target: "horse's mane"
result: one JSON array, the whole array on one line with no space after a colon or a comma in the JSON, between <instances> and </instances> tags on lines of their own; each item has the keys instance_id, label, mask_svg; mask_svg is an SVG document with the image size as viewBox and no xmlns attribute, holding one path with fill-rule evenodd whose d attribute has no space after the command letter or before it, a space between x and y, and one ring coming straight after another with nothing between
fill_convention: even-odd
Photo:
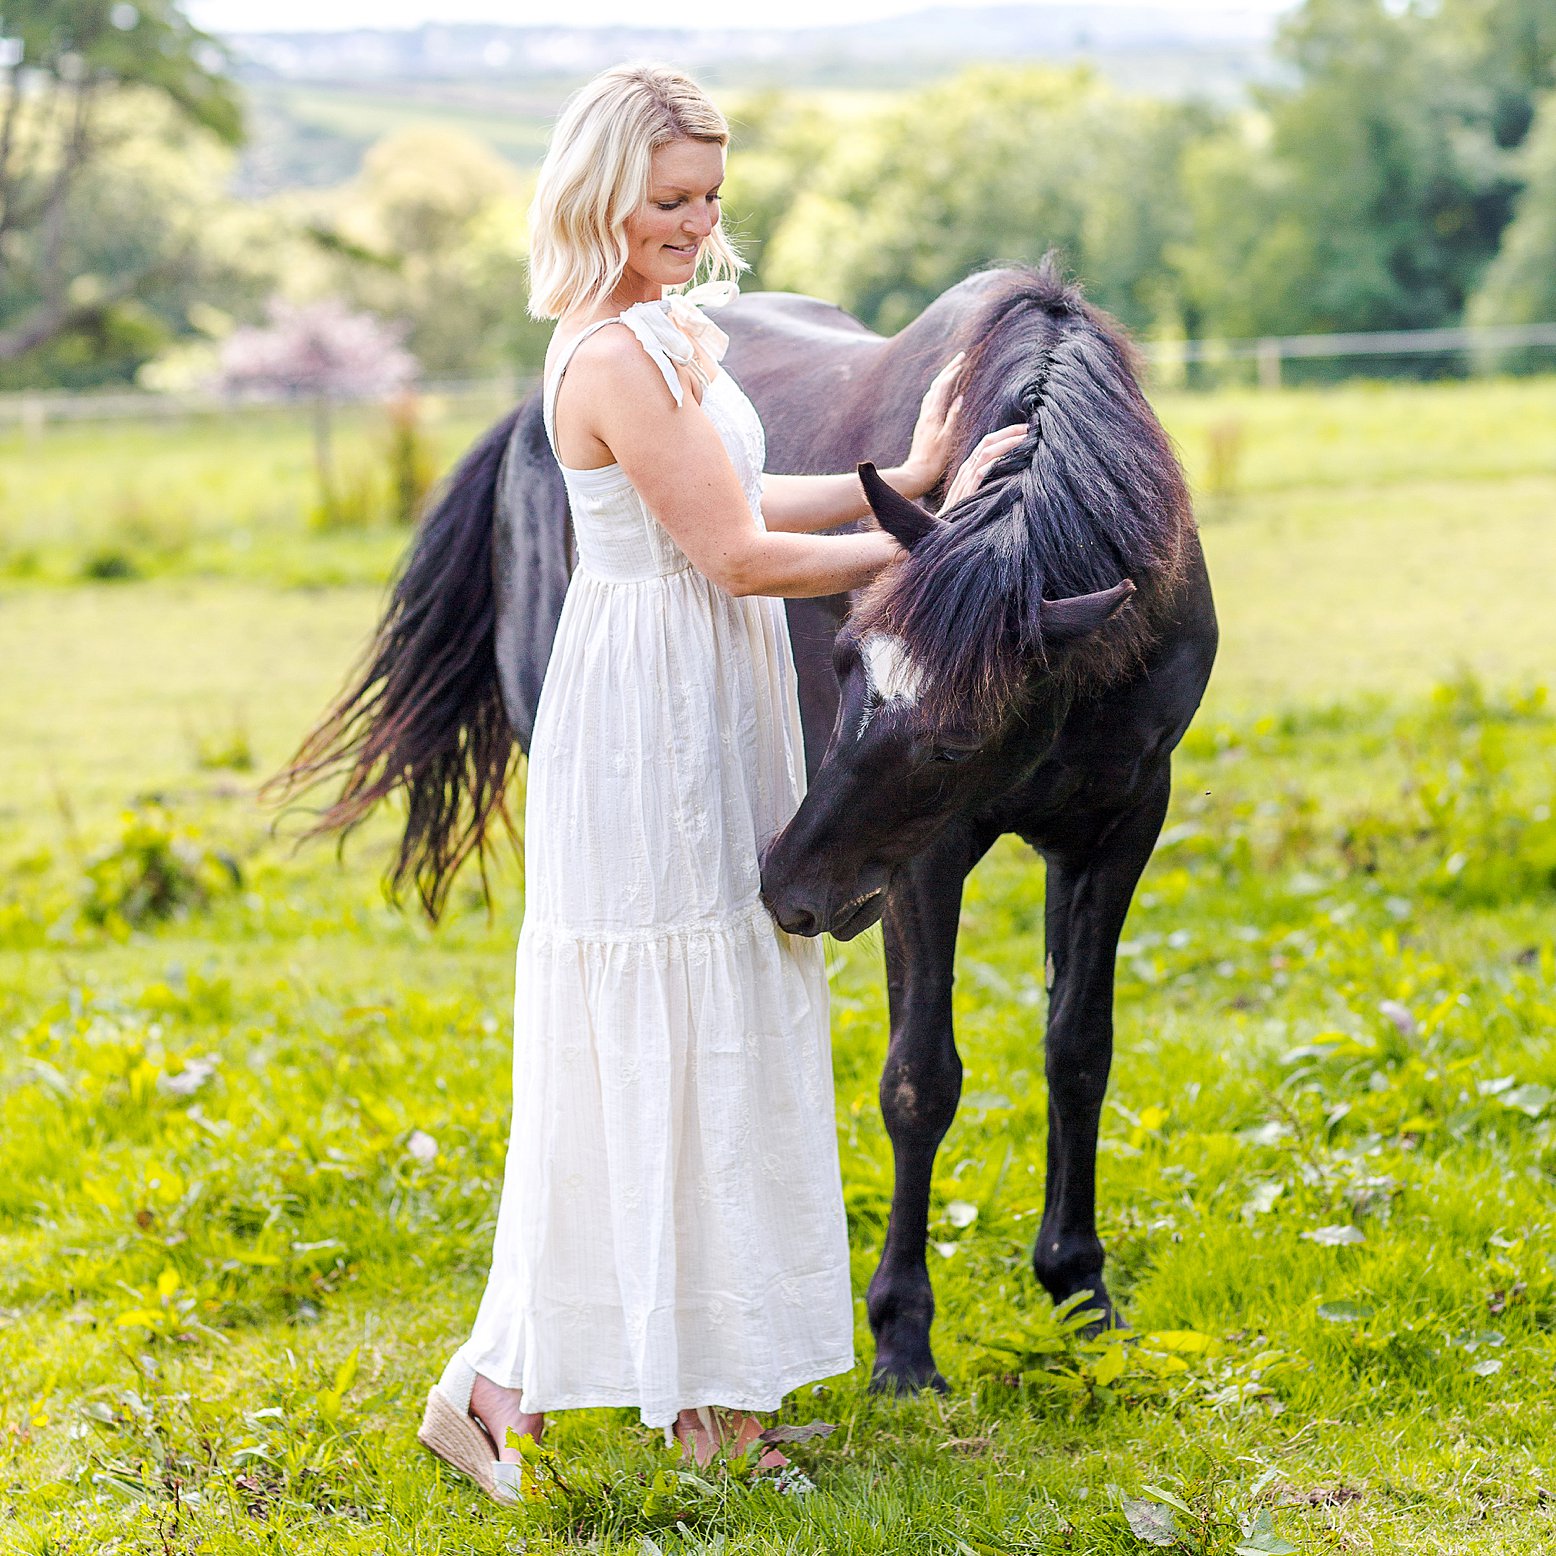
<instances>
[{"instance_id":1,"label":"horse's mane","mask_svg":"<svg viewBox=\"0 0 1556 1556\"><path fill-rule=\"evenodd\" d=\"M982 488L946 514L948 521L885 572L855 611L858 629L894 633L924 676L920 705L932 722L986 725L1003 720L1037 664L1076 685L1112 682L1136 661L1154 636L1158 606L1180 573L1192 520L1187 488L1170 443L1136 382L1134 354L1117 324L1085 300L1049 255L1038 269L1009 270L967 333L969 355L961 380L963 444L957 463L987 431L1024 420L1030 429L1023 442L993 466ZM1109 589L1127 577L1137 586L1133 601L1100 631L1063 653L1044 643L1041 601Z\"/></svg>"}]
</instances>

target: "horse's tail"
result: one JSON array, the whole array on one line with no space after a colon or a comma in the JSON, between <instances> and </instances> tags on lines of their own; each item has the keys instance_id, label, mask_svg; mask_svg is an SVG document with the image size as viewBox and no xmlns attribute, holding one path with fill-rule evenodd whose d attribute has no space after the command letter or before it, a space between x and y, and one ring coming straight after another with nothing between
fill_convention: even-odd
<instances>
[{"instance_id":1,"label":"horse's tail","mask_svg":"<svg viewBox=\"0 0 1556 1556\"><path fill-rule=\"evenodd\" d=\"M263 787L264 797L280 802L342 776L342 789L303 835L349 834L381 800L403 789L407 808L405 831L387 882L392 897L412 882L429 918L438 919L456 871L474 853L485 885L484 853L494 821L515 833L503 798L514 755L514 734L502 700L495 649L497 615L493 562L496 494L505 451L522 407L488 431L460 462L425 515L391 588L389 601L371 644L344 691L304 740L289 764Z\"/></svg>"}]
</instances>

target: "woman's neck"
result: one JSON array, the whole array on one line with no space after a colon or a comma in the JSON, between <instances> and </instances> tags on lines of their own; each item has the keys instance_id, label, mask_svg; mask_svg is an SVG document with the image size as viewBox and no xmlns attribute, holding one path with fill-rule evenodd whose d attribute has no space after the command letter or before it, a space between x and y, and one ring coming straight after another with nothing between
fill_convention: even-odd
<instances>
[{"instance_id":1,"label":"woman's neck","mask_svg":"<svg viewBox=\"0 0 1556 1556\"><path fill-rule=\"evenodd\" d=\"M665 289L663 285L652 281L639 273L626 271L609 294L608 301L612 308L619 311L642 302L662 301Z\"/></svg>"}]
</instances>

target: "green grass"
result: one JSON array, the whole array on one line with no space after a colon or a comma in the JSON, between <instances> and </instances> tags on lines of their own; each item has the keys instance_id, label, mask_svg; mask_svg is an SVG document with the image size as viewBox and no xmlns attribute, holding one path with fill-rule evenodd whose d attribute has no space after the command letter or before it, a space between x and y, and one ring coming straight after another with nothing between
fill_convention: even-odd
<instances>
[{"instance_id":1,"label":"green grass","mask_svg":"<svg viewBox=\"0 0 1556 1556\"><path fill-rule=\"evenodd\" d=\"M267 584L317 586L381 581L404 542L405 532L390 520L390 427L381 409L361 406L335 412L333 441L340 511L333 521L321 515L309 413L278 407L169 420L49 425L34 439L11 427L0 432L0 580L49 583L148 578L236 578ZM468 405L427 399L422 434L431 466L444 469L505 407L497 403Z\"/></svg>"},{"instance_id":2,"label":"green grass","mask_svg":"<svg viewBox=\"0 0 1556 1556\"><path fill-rule=\"evenodd\" d=\"M1556 1545L1549 1444L1556 1429L1556 846L1553 707L1543 698L1556 632L1535 594L1552 473L1538 467L1539 385L1454 389L1163 401L1203 489L1206 427L1242 416L1247 455L1235 489L1201 505L1227 634L1211 696L1180 757L1174 811L1124 932L1117 1055L1100 1159L1100 1213L1113 1281L1138 1338L1092 1346L1051 1313L1025 1263L1042 1198L1042 867L1010 839L977 871L965 904L956 1003L965 1103L939 1158L930 1255L940 1303L934 1340L953 1395L887 1404L863 1391L869 1337L859 1311L860 1368L790 1400L784 1419L836 1422L834 1436L794 1450L819 1491L782 1499L734 1474L654 1483L670 1461L627 1411L558 1416L550 1439L562 1487L520 1514L496 1511L418 1452L412 1434L427 1385L474 1315L500 1182L519 872L499 870L491 918L467 881L438 933L381 901L391 817L365 828L340 869L325 848L293 852L251 798L361 646L379 595L366 544L336 589L281 586L327 575L338 536L255 536L256 573L172 564L142 582L88 585L11 577L1 590L0 783L0 1550L21 1552L766 1551L1120 1553L1146 1549L1128 1525L1180 1499L1178 1550L1231 1553L1257 1517L1302 1552L1503 1552ZM883 1237L890 1155L873 1094L886 1034L878 934L832 952L838 1123L860 1295ZM1411 461L1401 426L1435 428ZM1333 1245L1305 1234L1340 1226L1361 1239ZM386 562L400 533L366 531ZM416 1130L437 1142L431 1161L408 1149ZM1334 439L1302 442L1333 411ZM1462 418L1486 431L1448 447Z\"/></svg>"}]
</instances>

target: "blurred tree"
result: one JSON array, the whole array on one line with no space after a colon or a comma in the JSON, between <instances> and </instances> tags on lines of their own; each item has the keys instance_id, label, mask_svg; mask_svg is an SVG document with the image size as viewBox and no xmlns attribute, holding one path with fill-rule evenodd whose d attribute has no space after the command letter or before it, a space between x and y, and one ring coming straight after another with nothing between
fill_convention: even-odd
<instances>
[{"instance_id":1,"label":"blurred tree","mask_svg":"<svg viewBox=\"0 0 1556 1556\"><path fill-rule=\"evenodd\" d=\"M135 289L22 355L0 363L0 389L46 385L77 388L137 378L144 364L203 340L210 359L210 337L221 337L236 317L257 317L264 299L276 289L275 272L285 266L284 234L264 208L235 200L228 192L235 159L231 149L189 126L164 102L138 90L105 99L97 112L108 146L78 178L62 224L60 246L74 301L84 303L111 291L119 278L138 277ZM0 317L15 316L37 303L29 274L0 271Z\"/></svg>"},{"instance_id":2,"label":"blurred tree","mask_svg":"<svg viewBox=\"0 0 1556 1556\"><path fill-rule=\"evenodd\" d=\"M1554 90L1542 100L1519 159L1525 182L1514 217L1503 238L1502 245L1470 307L1469 316L1473 323L1497 325L1556 321L1556 94ZM1532 352L1500 352L1493 355L1494 364L1507 367L1551 364L1551 353L1547 349L1537 356Z\"/></svg>"},{"instance_id":3,"label":"blurred tree","mask_svg":"<svg viewBox=\"0 0 1556 1556\"><path fill-rule=\"evenodd\" d=\"M1556 86L1556 5L1550 0L1443 0L1437 21L1468 73L1486 92L1488 117L1497 146L1511 149L1523 144L1532 129L1540 96Z\"/></svg>"},{"instance_id":4,"label":"blurred tree","mask_svg":"<svg viewBox=\"0 0 1556 1556\"><path fill-rule=\"evenodd\" d=\"M222 345L218 385L227 392L309 400L314 407L315 459L323 520L332 523L338 512L331 434L331 406L338 401L387 396L405 388L416 375L417 361L401 346L401 332L369 314L353 312L337 299L325 299L300 307L277 298L269 302L269 326L236 329Z\"/></svg>"},{"instance_id":5,"label":"blurred tree","mask_svg":"<svg viewBox=\"0 0 1556 1556\"><path fill-rule=\"evenodd\" d=\"M101 269L87 263L71 236L81 230L77 203L130 127L116 107L132 97L161 99L178 121L230 147L242 137L236 90L220 73L224 59L214 42L189 24L176 0L5 0L0 9L0 362L14 360L70 334L96 336L85 348L100 350L114 337L146 331L146 312L134 302L187 263L187 251L176 246L149 256L106 245Z\"/></svg>"},{"instance_id":6,"label":"blurred tree","mask_svg":"<svg viewBox=\"0 0 1556 1556\"><path fill-rule=\"evenodd\" d=\"M1151 327L1173 309L1162 249L1173 238L1188 236L1178 177L1184 148L1210 122L1207 110L1123 98L1088 70L979 68L909 97L838 137L819 174L806 165L795 194L760 257L763 282L833 297L879 329L899 329L941 291L975 269L999 262L1033 262L1052 246L1086 279L1091 298L1137 328Z\"/></svg>"},{"instance_id":7,"label":"blurred tree","mask_svg":"<svg viewBox=\"0 0 1556 1556\"><path fill-rule=\"evenodd\" d=\"M1186 178L1194 218L1195 242L1175 254L1189 307L1210 332L1235 336L1342 330L1429 327L1456 321L1498 246L1516 188L1512 165L1493 133L1490 89L1475 74L1477 55L1463 44L1468 20L1374 0L1308 0L1284 23L1277 48L1295 83L1261 94L1266 119L1245 121L1217 143L1200 147L1189 157ZM1472 0L1486 13L1513 0Z\"/></svg>"},{"instance_id":8,"label":"blurred tree","mask_svg":"<svg viewBox=\"0 0 1556 1556\"><path fill-rule=\"evenodd\" d=\"M485 373L514 365L515 358L538 360L545 334L528 322L524 306L524 189L515 170L484 143L456 130L418 126L389 135L371 147L358 177L338 190L288 197L281 205L311 233L314 254L294 271L288 290L301 297L340 293L359 306L405 322L408 345L429 374Z\"/></svg>"},{"instance_id":9,"label":"blurred tree","mask_svg":"<svg viewBox=\"0 0 1556 1556\"><path fill-rule=\"evenodd\" d=\"M741 101L729 112L732 137L723 201L724 226L751 269L740 277L743 290L770 289L765 264L770 243L802 186L811 181L838 142L849 134L849 127L811 101L770 90Z\"/></svg>"}]
</instances>

